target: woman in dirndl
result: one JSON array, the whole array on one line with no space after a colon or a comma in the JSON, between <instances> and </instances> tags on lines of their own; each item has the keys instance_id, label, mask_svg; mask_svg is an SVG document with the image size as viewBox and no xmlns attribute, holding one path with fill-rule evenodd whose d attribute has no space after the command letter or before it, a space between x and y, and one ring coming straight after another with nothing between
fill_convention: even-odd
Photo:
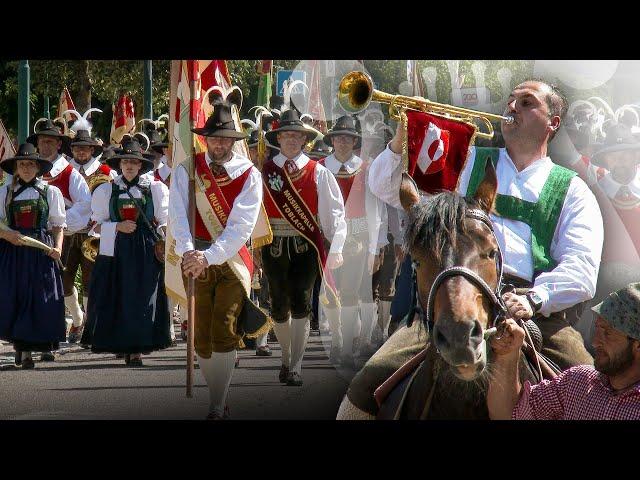
<instances>
[{"instance_id":1,"label":"woman in dirndl","mask_svg":"<svg viewBox=\"0 0 640 480\"><path fill-rule=\"evenodd\" d=\"M59 348L59 342L64 341L66 337L65 311L61 272L59 265L63 241L63 231L66 219L64 201L61 191L57 187L45 184L40 177L53 167L50 161L40 158L32 144L21 144L16 156L0 162L0 168L14 177L0 188L0 222L5 225L0 230L0 303L2 310L0 317L0 339L11 342L16 352L15 363L25 369L35 368L31 352L50 352ZM49 252L23 244L21 236L27 236L39 241L52 248Z\"/></svg>"},{"instance_id":2,"label":"woman in dirndl","mask_svg":"<svg viewBox=\"0 0 640 480\"><path fill-rule=\"evenodd\" d=\"M166 348L171 346L167 300L164 284L164 264L158 259L164 256L163 243L168 215L169 190L163 183L144 173L153 170L153 161L144 156L139 143L134 139L125 141L119 154L110 158L107 163L121 174L112 182L99 185L92 195L92 219L96 224L91 232L100 233L100 248L91 279L87 332L81 343L91 344L92 352L124 354L125 364L132 366L142 366L141 354Z\"/></svg>"}]
</instances>

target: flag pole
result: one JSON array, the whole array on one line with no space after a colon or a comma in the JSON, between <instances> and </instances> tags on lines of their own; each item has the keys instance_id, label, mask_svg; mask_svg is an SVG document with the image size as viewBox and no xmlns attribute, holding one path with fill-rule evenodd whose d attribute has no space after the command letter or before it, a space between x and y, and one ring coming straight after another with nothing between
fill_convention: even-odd
<instances>
[{"instance_id":1,"label":"flag pole","mask_svg":"<svg viewBox=\"0 0 640 480\"><path fill-rule=\"evenodd\" d=\"M194 354L194 324L196 320L195 315L195 278L189 274L187 286L187 311L188 315L187 330L187 365L186 394L187 398L193 398ZM199 68L197 60L187 60L187 64L190 89L190 129L197 128L197 117L199 109L198 103L199 91ZM190 139L192 160L189 164L188 205L188 216L191 238L195 240L195 220L196 216L195 193L195 134L190 131Z\"/></svg>"}]
</instances>

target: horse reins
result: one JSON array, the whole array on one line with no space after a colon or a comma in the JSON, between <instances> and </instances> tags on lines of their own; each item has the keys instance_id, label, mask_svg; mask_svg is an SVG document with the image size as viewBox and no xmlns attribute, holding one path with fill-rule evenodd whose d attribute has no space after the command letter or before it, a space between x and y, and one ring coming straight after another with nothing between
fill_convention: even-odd
<instances>
[{"instance_id":1,"label":"horse reins","mask_svg":"<svg viewBox=\"0 0 640 480\"><path fill-rule=\"evenodd\" d=\"M503 283L503 255L489 215L480 209L467 209L465 217L477 220L485 224L489 229L495 240L497 246L496 265L497 282L496 289L492 290L485 280L472 270L462 266L453 266L444 270L437 275L431 287L428 295L426 312L419 306L418 311L427 327L429 333L433 332L434 322L435 297L439 287L448 279L455 276L462 276L477 287L490 301L493 309L493 314L490 326L485 333L485 339L488 331L495 331L496 325L501 324L507 318L508 310L502 298L504 293L516 291L513 285ZM524 328L527 340L532 347L534 344L527 327L522 320L518 320L519 325ZM534 348L536 364L540 380L543 379L542 370L540 364L539 353Z\"/></svg>"}]
</instances>

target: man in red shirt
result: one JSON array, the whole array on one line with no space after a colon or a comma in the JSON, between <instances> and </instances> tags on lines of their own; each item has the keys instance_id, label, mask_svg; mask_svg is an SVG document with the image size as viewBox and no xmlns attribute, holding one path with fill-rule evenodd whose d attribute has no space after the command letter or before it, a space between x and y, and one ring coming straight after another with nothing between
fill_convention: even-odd
<instances>
[{"instance_id":1,"label":"man in red shirt","mask_svg":"<svg viewBox=\"0 0 640 480\"><path fill-rule=\"evenodd\" d=\"M596 315L595 332L592 342L595 352L594 367L583 365L573 367L563 372L552 380L545 380L533 386L527 381L521 386L518 375L519 351L524 339L524 331L513 319L508 319L503 333L490 339L494 356L494 374L490 382L487 400L490 417L494 419L561 420L640 420L640 282L631 284L609 295L604 301L592 308Z\"/></svg>"}]
</instances>

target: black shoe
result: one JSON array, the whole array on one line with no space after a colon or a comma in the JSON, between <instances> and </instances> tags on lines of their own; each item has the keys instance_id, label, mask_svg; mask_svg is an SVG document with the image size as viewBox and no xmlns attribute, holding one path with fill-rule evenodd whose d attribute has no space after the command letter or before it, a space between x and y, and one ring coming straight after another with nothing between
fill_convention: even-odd
<instances>
[{"instance_id":1,"label":"black shoe","mask_svg":"<svg viewBox=\"0 0 640 480\"><path fill-rule=\"evenodd\" d=\"M125 359L125 364L128 365L130 364L131 356L130 354L120 354L123 355L124 361ZM118 358L117 355L116 358ZM121 356L120 358L122 358Z\"/></svg>"},{"instance_id":2,"label":"black shoe","mask_svg":"<svg viewBox=\"0 0 640 480\"><path fill-rule=\"evenodd\" d=\"M22 360L23 356L22 355L22 351L16 351L15 354L15 359L14 357L15 365L17 365L18 366L22 364Z\"/></svg>"},{"instance_id":3,"label":"black shoe","mask_svg":"<svg viewBox=\"0 0 640 480\"><path fill-rule=\"evenodd\" d=\"M229 410L227 406L225 406L224 411L222 415L216 412L211 412L207 415L206 420L228 420L230 419L230 415Z\"/></svg>"},{"instance_id":4,"label":"black shoe","mask_svg":"<svg viewBox=\"0 0 640 480\"><path fill-rule=\"evenodd\" d=\"M289 372L289 368L283 365L282 364L279 374L279 381L282 383L287 383L287 379Z\"/></svg>"},{"instance_id":5,"label":"black shoe","mask_svg":"<svg viewBox=\"0 0 640 480\"><path fill-rule=\"evenodd\" d=\"M33 359L31 358L24 358L21 363L22 369L34 369L35 365Z\"/></svg>"},{"instance_id":6,"label":"black shoe","mask_svg":"<svg viewBox=\"0 0 640 480\"><path fill-rule=\"evenodd\" d=\"M290 372L287 376L286 381L287 386L302 386L303 382L300 375L296 372Z\"/></svg>"},{"instance_id":7,"label":"black shoe","mask_svg":"<svg viewBox=\"0 0 640 480\"><path fill-rule=\"evenodd\" d=\"M319 323L318 319L314 318L312 318L310 322L310 330L317 331L319 331Z\"/></svg>"},{"instance_id":8,"label":"black shoe","mask_svg":"<svg viewBox=\"0 0 640 480\"><path fill-rule=\"evenodd\" d=\"M82 335L82 331L83 327L82 326L76 327L72 326L69 332L67 342L70 343L76 343L81 340Z\"/></svg>"},{"instance_id":9,"label":"black shoe","mask_svg":"<svg viewBox=\"0 0 640 480\"><path fill-rule=\"evenodd\" d=\"M134 357L136 358L130 358L128 365L132 367L142 367L143 365L143 363L142 358L138 357Z\"/></svg>"},{"instance_id":10,"label":"black shoe","mask_svg":"<svg viewBox=\"0 0 640 480\"><path fill-rule=\"evenodd\" d=\"M55 357L53 353L51 352L42 352L40 360L44 362L51 362L55 361Z\"/></svg>"},{"instance_id":11,"label":"black shoe","mask_svg":"<svg viewBox=\"0 0 640 480\"><path fill-rule=\"evenodd\" d=\"M273 353L268 345L264 345L266 346L261 346L256 349L256 356L271 356L274 354Z\"/></svg>"}]
</instances>

